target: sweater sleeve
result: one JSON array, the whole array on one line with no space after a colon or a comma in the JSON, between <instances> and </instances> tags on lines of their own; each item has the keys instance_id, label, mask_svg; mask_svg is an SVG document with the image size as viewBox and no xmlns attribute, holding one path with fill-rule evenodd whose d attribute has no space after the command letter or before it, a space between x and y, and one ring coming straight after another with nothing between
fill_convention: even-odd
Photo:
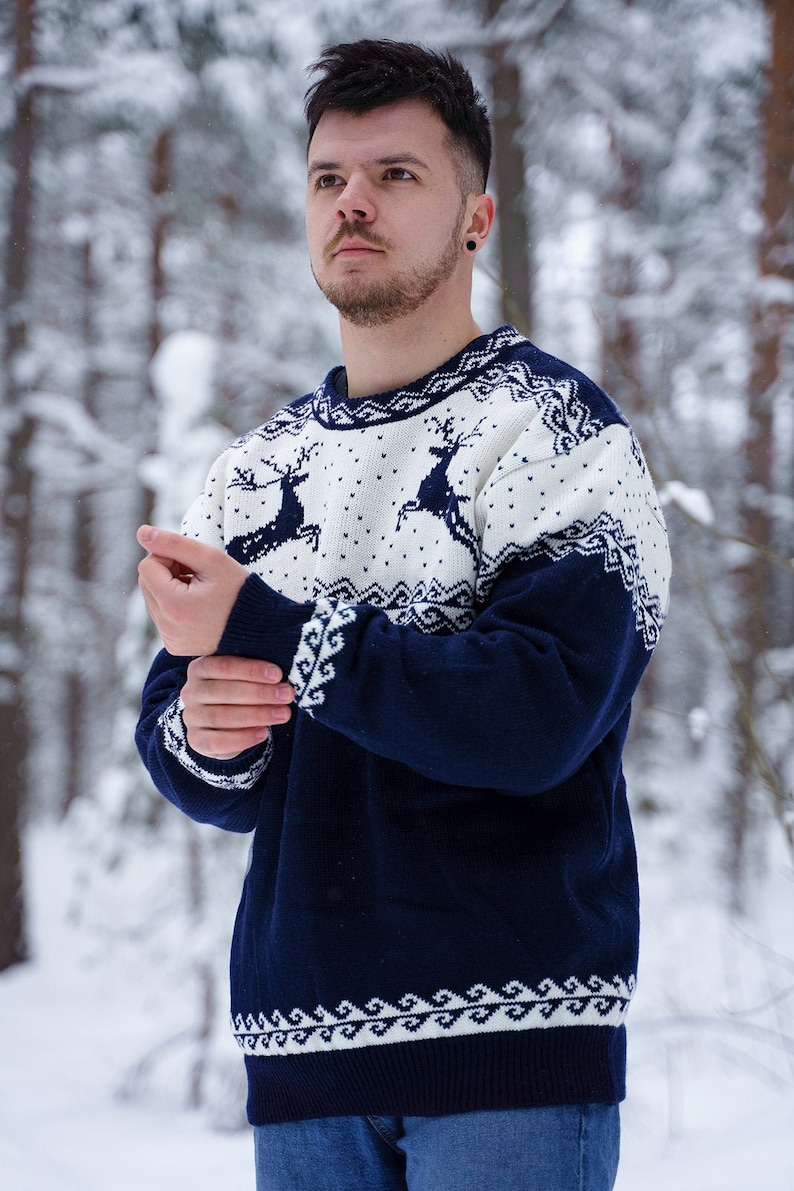
<instances>
[{"instance_id":1,"label":"sweater sleeve","mask_svg":"<svg viewBox=\"0 0 794 1191\"><path fill-rule=\"evenodd\" d=\"M486 529L482 568L488 592L469 629L439 637L393 622L380 608L326 599L310 604L296 604L251 575L239 594L218 650L280 663L297 690L297 705L320 722L379 755L405 763L427 777L451 783L531 794L552 788L577 771L624 714L648 660L664 614L669 559L663 522L651 499L636 501L636 485L616 482L609 442L589 454L588 501L572 503L547 497L540 523L530 499L518 500L514 536L490 543ZM487 495L492 505L504 504L525 473L515 469L500 476Z\"/></svg>"},{"instance_id":2,"label":"sweater sleeve","mask_svg":"<svg viewBox=\"0 0 794 1191\"><path fill-rule=\"evenodd\" d=\"M233 831L248 832L255 826L262 783L272 752L272 736L261 746L251 749L228 761L215 760L196 753L188 744L182 717L181 689L186 679L187 666L191 659L174 657L162 649L153 662L143 691L141 712L136 731L136 745L157 789L178 808L197 821L209 823Z\"/></svg>"}]
</instances>

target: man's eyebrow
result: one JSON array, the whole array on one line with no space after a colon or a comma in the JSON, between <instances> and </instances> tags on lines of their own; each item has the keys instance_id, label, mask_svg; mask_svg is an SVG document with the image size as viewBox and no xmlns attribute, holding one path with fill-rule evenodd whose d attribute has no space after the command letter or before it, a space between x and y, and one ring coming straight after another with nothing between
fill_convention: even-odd
<instances>
[{"instance_id":1,"label":"man's eyebrow","mask_svg":"<svg viewBox=\"0 0 794 1191\"><path fill-rule=\"evenodd\" d=\"M400 154L395 154L379 158L371 164L386 166L405 165L413 165L426 170L430 169L429 165L421 159L410 153L404 153Z\"/></svg>"},{"instance_id":2,"label":"man's eyebrow","mask_svg":"<svg viewBox=\"0 0 794 1191\"><path fill-rule=\"evenodd\" d=\"M406 152L404 153L396 153L368 160L362 163L365 168L371 168L375 166L385 166L412 165L428 171L430 170L429 164L412 153ZM334 172L342 168L341 162L328 160L326 161L315 161L309 164L308 173L309 178L318 173Z\"/></svg>"}]
</instances>

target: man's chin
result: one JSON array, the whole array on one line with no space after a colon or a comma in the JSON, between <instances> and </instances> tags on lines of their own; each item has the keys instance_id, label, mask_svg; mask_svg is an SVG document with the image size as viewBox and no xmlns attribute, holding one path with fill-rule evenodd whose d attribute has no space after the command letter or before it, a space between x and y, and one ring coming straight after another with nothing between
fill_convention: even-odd
<instances>
[{"instance_id":1,"label":"man's chin","mask_svg":"<svg viewBox=\"0 0 794 1191\"><path fill-rule=\"evenodd\" d=\"M337 310L342 318L354 326L362 328L372 328L390 324L411 313L419 307L424 300L424 296L409 295L401 291L368 289L364 291L359 286L351 293L351 287L333 284L320 287L328 300Z\"/></svg>"}]
</instances>

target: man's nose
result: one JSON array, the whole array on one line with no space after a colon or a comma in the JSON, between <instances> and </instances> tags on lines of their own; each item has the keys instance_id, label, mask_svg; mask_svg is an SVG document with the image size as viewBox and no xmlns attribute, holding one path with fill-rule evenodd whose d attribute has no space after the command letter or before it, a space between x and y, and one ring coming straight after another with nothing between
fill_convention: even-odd
<instances>
[{"instance_id":1,"label":"man's nose","mask_svg":"<svg viewBox=\"0 0 794 1191\"><path fill-rule=\"evenodd\" d=\"M337 209L341 222L347 219L370 223L375 217L375 203L369 188L364 180L353 176L348 181L338 200Z\"/></svg>"}]
</instances>

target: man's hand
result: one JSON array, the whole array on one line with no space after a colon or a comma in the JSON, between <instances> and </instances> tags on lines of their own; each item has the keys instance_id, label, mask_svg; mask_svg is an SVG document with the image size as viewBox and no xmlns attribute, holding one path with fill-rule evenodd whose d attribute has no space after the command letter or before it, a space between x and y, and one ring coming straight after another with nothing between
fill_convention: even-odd
<instances>
[{"instance_id":1,"label":"man's hand","mask_svg":"<svg viewBox=\"0 0 794 1191\"><path fill-rule=\"evenodd\" d=\"M184 708L182 716L190 747L201 755L220 760L228 760L265 740L273 724L282 723L290 718L291 712L288 705L294 698L294 689L282 680L282 671L274 664L236 657L215 655L198 658L188 666L186 682L181 692Z\"/></svg>"},{"instance_id":2,"label":"man's hand","mask_svg":"<svg viewBox=\"0 0 794 1191\"><path fill-rule=\"evenodd\" d=\"M215 652L236 599L248 576L246 569L221 550L174 532L143 525L137 532L137 541L150 555L138 565L139 584L149 613L159 631L166 649L176 656L201 656Z\"/></svg>"}]
</instances>

